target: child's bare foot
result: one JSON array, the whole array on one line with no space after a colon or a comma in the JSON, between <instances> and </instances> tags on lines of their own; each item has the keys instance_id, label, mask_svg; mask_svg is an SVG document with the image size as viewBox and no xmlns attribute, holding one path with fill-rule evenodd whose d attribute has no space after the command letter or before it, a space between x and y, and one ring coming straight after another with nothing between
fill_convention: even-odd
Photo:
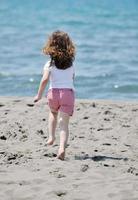
<instances>
[{"instance_id":1,"label":"child's bare foot","mask_svg":"<svg viewBox=\"0 0 138 200\"><path fill-rule=\"evenodd\" d=\"M46 143L48 145L52 145L54 143L55 139L56 138L51 139L50 137Z\"/></svg>"},{"instance_id":2,"label":"child's bare foot","mask_svg":"<svg viewBox=\"0 0 138 200\"><path fill-rule=\"evenodd\" d=\"M57 153L57 158L61 160L64 160L65 156L65 150L59 150L58 155Z\"/></svg>"}]
</instances>

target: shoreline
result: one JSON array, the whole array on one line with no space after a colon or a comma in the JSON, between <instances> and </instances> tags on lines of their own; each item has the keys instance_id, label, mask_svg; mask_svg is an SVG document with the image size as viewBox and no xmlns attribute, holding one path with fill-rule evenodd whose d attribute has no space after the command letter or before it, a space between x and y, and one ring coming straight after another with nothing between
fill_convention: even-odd
<instances>
[{"instance_id":1,"label":"shoreline","mask_svg":"<svg viewBox=\"0 0 138 200\"><path fill-rule=\"evenodd\" d=\"M43 200L46 198L57 200L61 197L63 199L96 200L101 198L104 200L113 199L111 200L121 199L119 200L127 199L132 200L137 199L138 195L137 183L138 177L138 157L137 155L138 149L137 145L138 141L138 102L128 101L97 100L77 99L74 114L71 118L69 128L70 132L68 144L66 151L66 156L64 162L55 158L59 147L59 128L57 125L56 140L53 146L47 146L46 141L48 137L48 108L45 97L39 102L34 105L32 97L13 97L0 97L0 189L0 199L9 199L11 198L21 200L35 200L39 199Z\"/></svg>"},{"instance_id":2,"label":"shoreline","mask_svg":"<svg viewBox=\"0 0 138 200\"><path fill-rule=\"evenodd\" d=\"M124 102L129 103L136 103L137 105L138 101L138 98L137 100L135 99L121 99L123 100L119 99L86 99L88 98L84 99L80 98L76 98L76 101L79 102L79 101L82 102L91 103L92 101L101 102L113 103L111 102L119 104L117 103L126 103ZM34 96L0 96L0 99L5 99L3 98L12 99L21 99L19 100L27 99L31 99L29 100L33 99ZM43 96L42 99L45 99L45 96Z\"/></svg>"}]
</instances>

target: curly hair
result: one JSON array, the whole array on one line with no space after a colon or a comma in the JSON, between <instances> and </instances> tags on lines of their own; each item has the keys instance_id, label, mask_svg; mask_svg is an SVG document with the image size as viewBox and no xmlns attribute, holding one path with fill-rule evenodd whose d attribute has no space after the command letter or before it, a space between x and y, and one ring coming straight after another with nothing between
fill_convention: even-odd
<instances>
[{"instance_id":1,"label":"curly hair","mask_svg":"<svg viewBox=\"0 0 138 200\"><path fill-rule=\"evenodd\" d=\"M52 33L52 34L49 38L47 43L46 44L43 49L43 53L46 55L50 55L51 59L51 63L53 63L54 61L55 66L59 69L66 69L72 66L73 62L75 58L75 47L73 43L68 34L62 31L56 31Z\"/></svg>"}]
</instances>

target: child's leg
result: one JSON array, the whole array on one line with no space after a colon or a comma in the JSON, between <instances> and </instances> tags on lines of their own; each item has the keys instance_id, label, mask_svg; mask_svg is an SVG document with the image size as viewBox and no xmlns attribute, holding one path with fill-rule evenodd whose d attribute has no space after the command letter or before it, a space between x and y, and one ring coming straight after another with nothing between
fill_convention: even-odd
<instances>
[{"instance_id":1,"label":"child's leg","mask_svg":"<svg viewBox=\"0 0 138 200\"><path fill-rule=\"evenodd\" d=\"M57 114L59 114L55 111L50 111L49 114L49 120L48 124L49 134L49 138L47 142L48 145L52 145L55 139L55 133L57 122Z\"/></svg>"},{"instance_id":2,"label":"child's leg","mask_svg":"<svg viewBox=\"0 0 138 200\"><path fill-rule=\"evenodd\" d=\"M64 160L65 154L65 149L67 144L69 133L68 127L69 121L70 116L68 114L61 112L60 113L59 121L60 129L60 145L58 155L57 157L62 160Z\"/></svg>"}]
</instances>

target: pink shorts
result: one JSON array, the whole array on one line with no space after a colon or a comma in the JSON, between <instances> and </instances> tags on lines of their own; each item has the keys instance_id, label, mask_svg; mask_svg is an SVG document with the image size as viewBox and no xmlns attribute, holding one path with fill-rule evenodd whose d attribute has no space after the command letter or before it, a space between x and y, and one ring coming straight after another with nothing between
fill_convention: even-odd
<instances>
[{"instance_id":1,"label":"pink shorts","mask_svg":"<svg viewBox=\"0 0 138 200\"><path fill-rule=\"evenodd\" d=\"M74 104L75 98L74 91L71 89L65 88L61 89L57 88L51 88L53 89L49 89L47 95L48 104L51 110L60 111L66 113L71 116L73 115L74 109Z\"/></svg>"}]
</instances>

